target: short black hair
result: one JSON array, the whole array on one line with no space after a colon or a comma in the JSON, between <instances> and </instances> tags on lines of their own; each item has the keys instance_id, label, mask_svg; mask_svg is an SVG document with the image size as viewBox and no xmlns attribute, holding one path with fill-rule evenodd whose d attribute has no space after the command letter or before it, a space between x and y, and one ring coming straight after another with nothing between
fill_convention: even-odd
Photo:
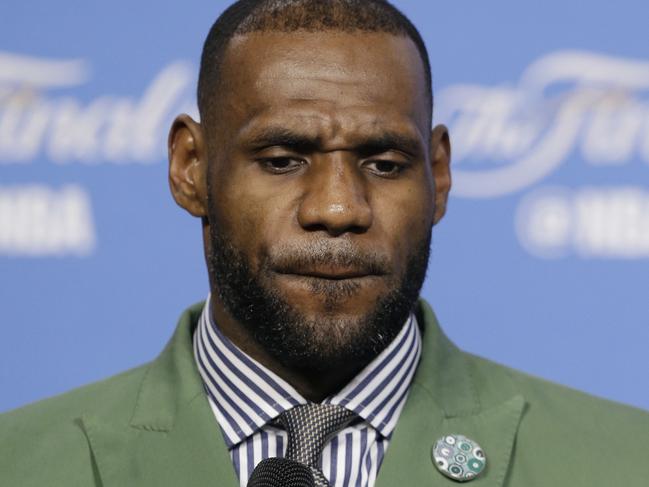
<instances>
[{"instance_id":1,"label":"short black hair","mask_svg":"<svg viewBox=\"0 0 649 487\"><path fill-rule=\"evenodd\" d=\"M431 66L426 46L418 30L406 16L386 0L238 0L224 11L213 24L204 43L201 59L197 92L197 99L201 120L206 121L214 107L220 82L222 61L226 50L233 37L254 32L292 32L300 30L304 31L319 32L330 30L348 32L378 32L406 36L412 40L418 50L423 63L426 80L426 92L432 109L433 99Z\"/></svg>"}]
</instances>

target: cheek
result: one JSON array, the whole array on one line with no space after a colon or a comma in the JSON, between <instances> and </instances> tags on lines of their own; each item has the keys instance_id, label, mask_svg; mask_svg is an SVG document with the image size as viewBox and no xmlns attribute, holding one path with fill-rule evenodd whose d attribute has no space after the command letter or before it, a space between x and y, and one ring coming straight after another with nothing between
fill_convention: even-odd
<instances>
[{"instance_id":1,"label":"cheek","mask_svg":"<svg viewBox=\"0 0 649 487\"><path fill-rule=\"evenodd\" d=\"M257 224L258 219L262 218L260 203L251 198L249 193L241 182L235 171L219 171L214 175L210 190L211 203L210 208L210 224L229 240L232 245L248 254L248 248L253 245L256 233L251 231Z\"/></svg>"},{"instance_id":2,"label":"cheek","mask_svg":"<svg viewBox=\"0 0 649 487\"><path fill-rule=\"evenodd\" d=\"M373 200L374 220L376 227L376 231L381 233L386 242L390 242L395 265L404 269L413 250L428 235L433 221L433 205L432 190L424 183L406 184L401 188L392 188L388 190L375 193Z\"/></svg>"},{"instance_id":3,"label":"cheek","mask_svg":"<svg viewBox=\"0 0 649 487\"><path fill-rule=\"evenodd\" d=\"M240 171L219 179L221 184L216 185L213 189L216 215L219 227L223 229L236 247L245 251L252 264L257 266L261 257L267 252L270 243L277 240L279 236L288 234L294 225L295 215L295 210L290 198L290 191L272 184L262 181L245 171Z\"/></svg>"},{"instance_id":4,"label":"cheek","mask_svg":"<svg viewBox=\"0 0 649 487\"><path fill-rule=\"evenodd\" d=\"M428 184L416 182L418 183L405 183L400 187L396 186L388 188L384 188L373 195L373 207L376 220L380 221L383 228L390 234L405 237L410 237L426 231L432 223L434 213L433 192Z\"/></svg>"}]
</instances>

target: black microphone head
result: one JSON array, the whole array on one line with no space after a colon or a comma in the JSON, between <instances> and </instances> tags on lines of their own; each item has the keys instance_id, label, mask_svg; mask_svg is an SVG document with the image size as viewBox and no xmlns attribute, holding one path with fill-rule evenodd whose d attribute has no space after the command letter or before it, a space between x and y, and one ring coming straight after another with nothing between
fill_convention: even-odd
<instances>
[{"instance_id":1,"label":"black microphone head","mask_svg":"<svg viewBox=\"0 0 649 487\"><path fill-rule=\"evenodd\" d=\"M260 462L253 471L246 487L315 487L315 482L310 467L295 461L282 458L269 458Z\"/></svg>"}]
</instances>

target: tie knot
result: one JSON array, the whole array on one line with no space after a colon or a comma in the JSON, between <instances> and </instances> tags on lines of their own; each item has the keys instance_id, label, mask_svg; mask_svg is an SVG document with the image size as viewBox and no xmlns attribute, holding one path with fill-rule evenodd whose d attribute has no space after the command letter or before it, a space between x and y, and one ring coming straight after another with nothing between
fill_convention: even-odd
<instances>
[{"instance_id":1,"label":"tie knot","mask_svg":"<svg viewBox=\"0 0 649 487\"><path fill-rule=\"evenodd\" d=\"M329 438L342 429L355 417L355 413L340 406L328 404L305 404L293 408L282 413L278 419L287 432L288 436L286 459L294 460L314 468L319 468L319 462L324 446Z\"/></svg>"}]
</instances>

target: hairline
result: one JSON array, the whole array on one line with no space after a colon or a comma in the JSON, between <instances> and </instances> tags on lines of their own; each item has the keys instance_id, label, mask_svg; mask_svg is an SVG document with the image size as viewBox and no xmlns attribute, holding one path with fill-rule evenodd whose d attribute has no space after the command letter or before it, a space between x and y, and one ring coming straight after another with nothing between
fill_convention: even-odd
<instances>
[{"instance_id":1,"label":"hairline","mask_svg":"<svg viewBox=\"0 0 649 487\"><path fill-rule=\"evenodd\" d=\"M293 35L294 34L333 34L337 33L359 35L385 35L408 40L417 53L423 79L423 89L427 104L429 119L432 123L433 109L433 94L431 78L427 72L429 68L415 40L407 31L348 29L334 27L313 29L302 28L289 31L278 29L236 29L229 37L222 51L222 57L212 62L217 62L220 66L218 67L219 75L217 78L218 83L210 89L215 90L219 90L222 86L224 62L228 55L232 47L233 41L241 41L247 37L256 35L273 34ZM197 96L198 108L202 123L210 119L206 116L206 111L212 111L216 109L214 101L223 95L218 94L208 98L212 103L207 106L201 106L201 99Z\"/></svg>"}]
</instances>

